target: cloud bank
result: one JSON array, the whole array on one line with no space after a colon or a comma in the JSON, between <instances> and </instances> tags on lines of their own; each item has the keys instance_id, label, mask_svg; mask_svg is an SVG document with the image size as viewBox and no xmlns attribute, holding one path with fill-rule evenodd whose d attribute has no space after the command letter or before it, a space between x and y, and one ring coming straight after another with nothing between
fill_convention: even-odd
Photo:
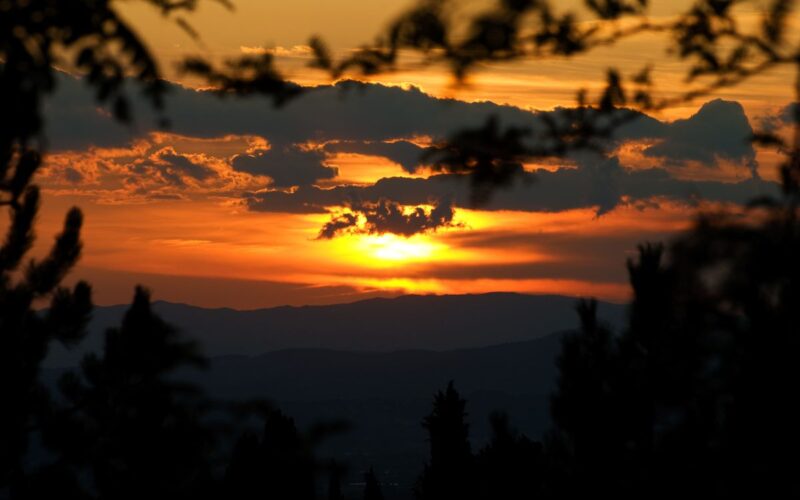
<instances>
[{"instance_id":1,"label":"cloud bank","mask_svg":"<svg viewBox=\"0 0 800 500\"><path fill-rule=\"evenodd\" d=\"M154 140L154 118L146 106L134 104L137 126L130 128L116 124L105 110L97 107L81 81L62 74L56 94L47 103L47 135L56 159L46 173L46 181L59 185L92 186L93 193L113 192L116 200L179 197L202 193L234 198L253 211L337 214L319 232L323 238L354 231L410 234L452 224L455 209L472 207L471 186L463 175L442 174L416 179L406 176L421 171L428 143L447 137L459 129L482 126L490 116L496 117L502 127L540 128L544 118L556 116L563 110L536 112L490 103L471 103L432 97L419 90L353 82L315 87L278 110L259 98L221 100L208 93L172 85L166 108L172 123L171 136L203 141L229 137L241 147L224 153L182 153L163 140ZM701 200L742 204L758 196L779 194L778 184L758 178L756 152L748 140L754 131L740 103L714 99L689 118L667 123L642 114L615 132L608 155L574 155L557 161L560 168L523 173L514 185L497 191L482 209L548 212L591 207L600 216L620 206L656 206L662 199L692 205ZM379 157L397 165L397 175L359 184L336 183L341 170L330 162L340 152ZM687 179L673 175L676 168L719 168L721 161L738 165L750 178L731 181ZM635 141L646 144L641 154L656 164L651 168L625 164L613 151ZM418 208L431 200L450 200L428 211Z\"/></svg>"},{"instance_id":2,"label":"cloud bank","mask_svg":"<svg viewBox=\"0 0 800 500\"><path fill-rule=\"evenodd\" d=\"M293 146L275 147L266 151L259 151L252 154L241 154L233 158L231 165L234 170L251 174L271 177L274 187L288 187L309 185L321 180L332 179L338 175L338 169L324 164L326 158L323 152L314 150L306 151Z\"/></svg>"}]
</instances>

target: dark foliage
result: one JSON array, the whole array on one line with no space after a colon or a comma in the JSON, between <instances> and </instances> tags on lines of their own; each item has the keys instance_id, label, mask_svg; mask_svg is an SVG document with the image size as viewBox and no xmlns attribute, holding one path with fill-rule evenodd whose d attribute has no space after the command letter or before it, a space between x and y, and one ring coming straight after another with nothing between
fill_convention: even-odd
<instances>
[{"instance_id":1,"label":"dark foliage","mask_svg":"<svg viewBox=\"0 0 800 500\"><path fill-rule=\"evenodd\" d=\"M492 415L493 438L476 456L470 453L464 409L465 403L451 385L434 399L434 411L423 423L431 437L431 461L419 479L419 498L442 498L457 494L462 498L574 498L585 496L624 498L673 498L687 492L713 498L767 497L793 497L800 494L800 482L796 473L800 460L792 451L800 445L798 392L800 344L794 311L798 302L800 227L795 208L780 207L750 214L749 221L723 214L707 215L669 245L641 245L638 259L628 262L633 295L627 327L616 333L597 321L595 301L586 299L577 305L582 329L565 337L558 365L560 376L550 404L554 427L541 444L515 434L502 415Z\"/></svg>"},{"instance_id":2,"label":"dark foliage","mask_svg":"<svg viewBox=\"0 0 800 500\"><path fill-rule=\"evenodd\" d=\"M799 445L797 393L800 375L793 360L800 354L800 339L790 312L798 302L796 253L800 228L795 211L777 210L760 215L760 221L747 223L721 215L705 217L670 246L667 259L662 246L642 246L638 261L628 263L634 292L628 328L616 336L597 324L591 302L580 306L583 326L580 333L566 339L560 363L561 379L551 407L558 437L569 452L569 484L576 485L576 494L589 492L634 498L646 490L651 498L669 498L689 490L707 496L734 497L738 495L794 496L800 491L800 482L792 472L800 463L789 451Z\"/></svg>"},{"instance_id":3,"label":"dark foliage","mask_svg":"<svg viewBox=\"0 0 800 500\"><path fill-rule=\"evenodd\" d=\"M40 426L50 404L50 398L40 381L40 364L46 355L50 342L57 341L71 346L83 337L91 309L90 287L83 281L71 289L60 286L60 281L74 264L80 252L79 232L82 220L80 212L73 209L67 216L63 231L57 238L48 255L38 260L23 261L34 239L33 222L38 208L39 194L36 188L28 186L18 203L10 205L11 222L0 252L0 400L4 409L0 412L0 492L5 488L12 490L25 488L24 464L30 443L31 432ZM49 301L49 309L39 313L33 308L41 301ZM27 161L39 162L32 152L26 152Z\"/></svg>"},{"instance_id":4,"label":"dark foliage","mask_svg":"<svg viewBox=\"0 0 800 500\"><path fill-rule=\"evenodd\" d=\"M312 500L316 498L315 479L317 466L310 444L305 437L298 432L293 419L276 410L267 410L263 416L264 422L263 431L260 436L249 432L242 435L235 444L231 459L226 471L224 481L225 497L234 499L279 498L290 500Z\"/></svg>"},{"instance_id":5,"label":"dark foliage","mask_svg":"<svg viewBox=\"0 0 800 500\"><path fill-rule=\"evenodd\" d=\"M342 477L345 471L344 467L338 464L335 460L331 460L328 466L328 470L329 478L327 494L327 500L344 500L344 496L342 492L342 482L341 484Z\"/></svg>"},{"instance_id":6,"label":"dark foliage","mask_svg":"<svg viewBox=\"0 0 800 500\"><path fill-rule=\"evenodd\" d=\"M468 437L469 432L465 410L466 402L455 389L451 381L445 390L435 394L432 413L423 420L423 427L428 431L430 448L430 460L420 478L416 490L417 497L421 499L473 498L475 493L473 481L474 462Z\"/></svg>"},{"instance_id":7,"label":"dark foliage","mask_svg":"<svg viewBox=\"0 0 800 500\"><path fill-rule=\"evenodd\" d=\"M79 478L87 478L87 498L136 499L158 491L172 498L202 498L211 493L210 452L215 444L213 429L202 422L209 405L197 388L169 379L182 366L202 366L204 361L194 344L180 340L176 331L151 311L148 292L139 288L120 328L107 330L102 356L88 355L83 361L80 373L67 373L59 382L63 398L44 428L43 442L56 453L57 466L71 469Z\"/></svg>"},{"instance_id":8,"label":"dark foliage","mask_svg":"<svg viewBox=\"0 0 800 500\"><path fill-rule=\"evenodd\" d=\"M519 434L510 427L508 417L500 412L490 415L490 421L492 428L492 437L490 443L478 453L475 459L478 477L478 497L487 500L498 498L511 500L536 498L543 494L543 484L546 472L542 443L533 441L527 437Z\"/></svg>"},{"instance_id":9,"label":"dark foliage","mask_svg":"<svg viewBox=\"0 0 800 500\"><path fill-rule=\"evenodd\" d=\"M364 481L365 485L364 490L364 500L383 500L383 495L380 486L380 484L372 468L370 468L364 475Z\"/></svg>"},{"instance_id":10,"label":"dark foliage","mask_svg":"<svg viewBox=\"0 0 800 500\"><path fill-rule=\"evenodd\" d=\"M9 0L0 3L0 103L4 118L0 123L0 205L8 208L10 220L0 252L0 396L4 409L0 414L0 491L22 496L29 487L28 474L24 466L33 432L41 432L43 423L51 409L51 400L39 381L40 365L52 340L71 346L81 339L91 311L90 287L83 281L70 290L60 284L78 259L81 251L80 232L83 217L77 208L70 210L49 254L42 259L25 259L36 238L33 227L39 204L39 190L31 183L42 162L42 100L56 85L56 64L73 68L85 74L99 101L110 104L115 117L124 121L129 119L125 80L137 81L154 106L161 107L164 86L153 58L138 38L107 1L61 0ZM195 1L149 0L166 15L194 7ZM34 311L40 305L50 305L43 313ZM59 477L65 476L62 470L52 472Z\"/></svg>"},{"instance_id":11,"label":"dark foliage","mask_svg":"<svg viewBox=\"0 0 800 500\"><path fill-rule=\"evenodd\" d=\"M464 400L451 384L435 396L433 411L422 423L429 434L431 455L415 491L422 499L608 496L615 498L670 498L686 494L710 497L799 497L800 406L797 402L800 346L795 310L800 301L798 255L800 244L797 203L800 190L800 133L789 146L765 132L755 139L790 151L781 172L786 197L763 201L742 216L709 214L667 247L647 245L629 267L633 296L628 327L616 333L598 323L593 301L580 303L581 330L566 338L559 362L560 380L552 401L553 431L539 444L513 432L504 417L492 416L493 440L476 455L470 450ZM28 259L40 194L31 181L42 162L42 98L55 87L55 63L77 70L119 120L129 120L127 77L139 85L154 107L161 108L165 88L152 55L108 1L70 0L0 1L0 106L6 118L0 125L0 204L8 209L10 218L0 258L0 497L129 499L148 496L313 499L317 494L313 444L331 428L300 434L292 419L273 409L262 410L263 432L243 432L228 455L219 444L219 430L208 421L210 404L198 390L173 378L180 367L203 365L196 349L151 312L148 294L140 289L120 328L107 331L104 353L86 358L79 372L65 376L55 397L40 382L40 365L52 341L70 346L81 340L91 310L90 287L83 282L68 290L60 284L80 256L81 213L73 208L47 256ZM427 63L446 62L460 81L482 62L576 55L642 32L663 32L672 36L674 53L686 64L687 88L675 99L655 99L648 69L627 77L610 68L605 88L589 107L585 92L579 94L579 106L545 122L544 133L501 128L492 120L480 129L461 131L430 152L434 169L472 174L478 202L514 179L527 159L565 154L575 149L598 149L631 114L618 108L633 105L652 110L738 84L773 67L799 64L796 48L785 40L793 4L785 0L769 1L757 31L740 31L735 10L742 1L699 0L677 19L658 24L647 20L647 1L591 0L584 4L604 24L580 23L574 12L557 13L544 1L504 0L465 22L453 14L453 0L424 0L390 26L383 38L338 62L318 39L313 42L315 65L337 75L353 70L369 75L394 68L402 50L420 51ZM225 95L265 94L280 104L301 90L281 78L270 56L232 61L220 70L199 59L188 60L183 68L206 79ZM197 0L147 0L150 4L192 32L178 12L194 9ZM371 470L366 476L365 498L381 498L379 482ZM337 471L330 467L330 498L342 498ZM45 458L30 460L33 444L45 448Z\"/></svg>"}]
</instances>

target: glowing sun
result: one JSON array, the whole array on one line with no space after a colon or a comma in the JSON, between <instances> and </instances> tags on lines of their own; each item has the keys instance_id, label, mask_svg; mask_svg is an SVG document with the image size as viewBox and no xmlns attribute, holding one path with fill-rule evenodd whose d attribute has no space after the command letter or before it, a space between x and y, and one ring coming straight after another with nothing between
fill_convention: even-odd
<instances>
[{"instance_id":1,"label":"glowing sun","mask_svg":"<svg viewBox=\"0 0 800 500\"><path fill-rule=\"evenodd\" d=\"M431 258L441 245L433 242L423 236L419 235L408 238L403 237L392 234L384 234L380 235L370 235L362 237L358 243L362 254L367 255L379 261L389 261L394 262L423 260Z\"/></svg>"}]
</instances>

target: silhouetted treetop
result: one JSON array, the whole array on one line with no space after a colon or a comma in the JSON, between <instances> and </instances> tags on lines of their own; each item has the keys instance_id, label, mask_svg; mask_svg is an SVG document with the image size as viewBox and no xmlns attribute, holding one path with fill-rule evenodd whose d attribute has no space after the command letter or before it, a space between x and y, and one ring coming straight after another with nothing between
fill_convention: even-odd
<instances>
[{"instance_id":1,"label":"silhouetted treetop","mask_svg":"<svg viewBox=\"0 0 800 500\"><path fill-rule=\"evenodd\" d=\"M174 379L179 368L204 365L195 344L180 339L178 332L152 311L147 290L137 288L134 299L119 328L111 328L106 332L104 348L100 355L89 354L82 361L80 373L70 372L63 376L59 384L64 401L59 404L50 422L44 428L44 440L62 461L75 468L75 473L89 483L86 487L100 498L135 499L156 491L171 497L187 498L191 496L205 498L212 483L211 454L216 433L203 419L210 406L198 387Z\"/></svg>"},{"instance_id":2,"label":"silhouetted treetop","mask_svg":"<svg viewBox=\"0 0 800 500\"><path fill-rule=\"evenodd\" d=\"M365 484L364 491L364 500L383 500L383 494L380 487L380 484L372 467L364 474L364 480Z\"/></svg>"},{"instance_id":3,"label":"silhouetted treetop","mask_svg":"<svg viewBox=\"0 0 800 500\"><path fill-rule=\"evenodd\" d=\"M418 499L473 498L477 492L474 486L474 463L469 440L469 426L466 421L465 401L458 392L451 381L445 390L435 393L432 412L423 421L423 428L427 431L430 448L430 460L418 481L415 491Z\"/></svg>"},{"instance_id":4,"label":"silhouetted treetop","mask_svg":"<svg viewBox=\"0 0 800 500\"><path fill-rule=\"evenodd\" d=\"M678 236L670 245L641 245L638 258L628 263L633 294L627 327L615 333L598 323L592 302L580 303L581 331L566 337L558 364L561 375L550 406L554 422L553 447L561 450L562 487L571 495L597 494L630 497L672 498L686 491L717 497L797 495L800 485L793 471L799 461L790 451L800 446L800 406L795 395L800 385L800 374L794 361L800 353L800 337L796 325L798 269L796 255L800 225L794 210L769 210L760 212L758 221L746 221L723 214L710 214L699 218L694 228Z\"/></svg>"},{"instance_id":5,"label":"silhouetted treetop","mask_svg":"<svg viewBox=\"0 0 800 500\"><path fill-rule=\"evenodd\" d=\"M10 222L0 249L0 400L4 409L0 414L0 493L5 487L12 490L25 489L26 475L24 470L32 429L39 428L49 408L50 398L39 378L41 363L47 354L50 343L56 340L69 347L83 339L91 311L91 289L87 283L79 282L71 289L61 286L61 281L78 259L81 249L79 235L82 219L80 211L73 209L67 215L63 230L56 238L50 252L40 259L25 259L35 239L33 224L39 208L39 192L36 188L16 185L11 186L12 195L22 190L18 199L9 204ZM37 154L27 153L19 161L34 163L33 170L40 160ZM50 307L42 312L35 309L43 302Z\"/></svg>"}]
</instances>

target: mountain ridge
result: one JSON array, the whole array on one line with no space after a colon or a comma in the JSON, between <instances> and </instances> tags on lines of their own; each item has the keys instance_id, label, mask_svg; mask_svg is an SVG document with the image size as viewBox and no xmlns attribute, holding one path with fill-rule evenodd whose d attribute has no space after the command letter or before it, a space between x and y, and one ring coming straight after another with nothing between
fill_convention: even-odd
<instances>
[{"instance_id":1,"label":"mountain ridge","mask_svg":"<svg viewBox=\"0 0 800 500\"><path fill-rule=\"evenodd\" d=\"M573 308L577 299L558 295L533 295L499 292L487 294L444 295L407 295L390 298L371 298L349 303L332 305L286 306L246 310L227 308L206 308L164 301L154 302L154 310L188 337L199 342L207 356L212 357L233 354L258 354L293 348L316 348L346 351L372 351L387 352L413 349L441 351L488 346L538 338L551 333L576 328L579 322ZM119 325L128 305L96 307L89 329L89 334L79 348L71 351L55 345L46 362L47 367L74 366L86 352L98 352L102 347L103 332L108 328ZM599 316L613 326L621 324L625 313L625 306L600 301Z\"/></svg>"}]
</instances>

